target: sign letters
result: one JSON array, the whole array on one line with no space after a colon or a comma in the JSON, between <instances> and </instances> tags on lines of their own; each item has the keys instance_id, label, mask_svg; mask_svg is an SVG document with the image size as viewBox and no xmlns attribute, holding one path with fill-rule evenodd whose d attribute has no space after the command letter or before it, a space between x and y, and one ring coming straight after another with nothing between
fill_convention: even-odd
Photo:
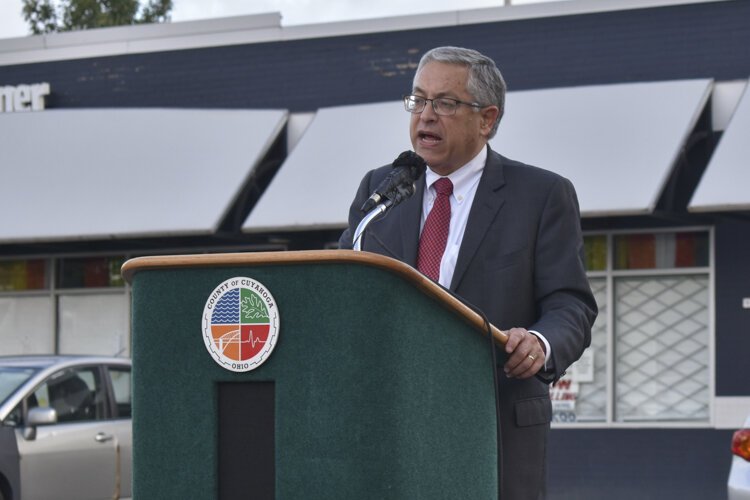
<instances>
[{"instance_id":1,"label":"sign letters","mask_svg":"<svg viewBox=\"0 0 750 500\"><path fill-rule=\"evenodd\" d=\"M39 83L30 85L24 84L13 86L0 86L0 112L22 112L43 110L45 107L45 101L44 97L50 94L50 87L49 83Z\"/></svg>"}]
</instances>

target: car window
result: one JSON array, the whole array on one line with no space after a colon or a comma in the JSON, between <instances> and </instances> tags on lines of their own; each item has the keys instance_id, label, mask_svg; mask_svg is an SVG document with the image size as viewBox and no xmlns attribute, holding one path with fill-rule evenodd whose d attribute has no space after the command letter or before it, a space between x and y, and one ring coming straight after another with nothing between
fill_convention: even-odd
<instances>
[{"instance_id":1,"label":"car window","mask_svg":"<svg viewBox=\"0 0 750 500\"><path fill-rule=\"evenodd\" d=\"M131 418L131 373L130 368L110 366L108 368L113 388L114 396L116 404L118 418Z\"/></svg>"},{"instance_id":2,"label":"car window","mask_svg":"<svg viewBox=\"0 0 750 500\"><path fill-rule=\"evenodd\" d=\"M4 367L0 367L0 403L3 402L24 383L34 375L38 370L34 368Z\"/></svg>"},{"instance_id":3,"label":"car window","mask_svg":"<svg viewBox=\"0 0 750 500\"><path fill-rule=\"evenodd\" d=\"M28 398L28 409L37 406L55 408L57 415L58 423L100 420L106 418L106 400L100 374L96 367L83 367L85 368L66 369L55 373L40 386Z\"/></svg>"}]
</instances>

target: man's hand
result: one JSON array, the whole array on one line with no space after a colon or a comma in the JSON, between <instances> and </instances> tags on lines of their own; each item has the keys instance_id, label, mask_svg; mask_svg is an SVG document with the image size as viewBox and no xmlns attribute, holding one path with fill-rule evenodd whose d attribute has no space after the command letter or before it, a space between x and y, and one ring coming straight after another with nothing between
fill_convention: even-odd
<instances>
[{"instance_id":1,"label":"man's hand","mask_svg":"<svg viewBox=\"0 0 750 500\"><path fill-rule=\"evenodd\" d=\"M510 378L526 379L532 377L543 368L545 360L545 353L543 345L537 336L522 328L512 328L506 332L508 339L505 345L505 351L508 355L508 359L504 366L505 373Z\"/></svg>"}]
</instances>

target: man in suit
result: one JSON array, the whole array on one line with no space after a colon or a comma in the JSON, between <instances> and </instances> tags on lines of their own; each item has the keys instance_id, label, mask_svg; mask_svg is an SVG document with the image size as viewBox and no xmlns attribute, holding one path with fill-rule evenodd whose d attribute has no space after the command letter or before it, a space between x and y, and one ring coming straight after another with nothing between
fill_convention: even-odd
<instances>
[{"instance_id":1,"label":"man in suit","mask_svg":"<svg viewBox=\"0 0 750 500\"><path fill-rule=\"evenodd\" d=\"M501 442L501 497L505 500L540 499L546 494L546 447L552 411L547 383L557 380L590 343L590 329L598 311L585 274L578 204L574 188L568 180L556 174L503 157L489 148L488 142L496 132L504 109L505 83L494 61L474 50L442 46L423 55L414 78L412 94L404 98L405 109L411 113L410 134L415 152L427 162L428 170L417 183L416 193L367 228L362 249L396 258L415 267L485 313L489 320L508 334L507 344L498 347ZM362 181L349 213L349 226L340 239L341 248L351 248L353 232L363 217L360 207L393 167L387 166L369 172Z\"/></svg>"}]
</instances>

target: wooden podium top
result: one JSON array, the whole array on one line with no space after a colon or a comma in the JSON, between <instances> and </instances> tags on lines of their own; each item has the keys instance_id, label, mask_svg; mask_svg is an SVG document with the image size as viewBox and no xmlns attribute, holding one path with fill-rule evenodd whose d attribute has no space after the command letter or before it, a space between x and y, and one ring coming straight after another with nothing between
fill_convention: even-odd
<instances>
[{"instance_id":1,"label":"wooden podium top","mask_svg":"<svg viewBox=\"0 0 750 500\"><path fill-rule=\"evenodd\" d=\"M350 250L314 250L308 251L226 253L140 257L129 260L122 265L122 276L130 283L137 272L149 270L200 267L255 265L290 265L324 263L355 263L380 268L398 275L410 282L420 290L458 312L468 323L482 332L487 332L487 326L482 316L466 305L452 294L410 266L400 261L377 254L363 251L359 252ZM505 333L493 325L489 325L494 339L501 344L505 344L507 337Z\"/></svg>"}]
</instances>

